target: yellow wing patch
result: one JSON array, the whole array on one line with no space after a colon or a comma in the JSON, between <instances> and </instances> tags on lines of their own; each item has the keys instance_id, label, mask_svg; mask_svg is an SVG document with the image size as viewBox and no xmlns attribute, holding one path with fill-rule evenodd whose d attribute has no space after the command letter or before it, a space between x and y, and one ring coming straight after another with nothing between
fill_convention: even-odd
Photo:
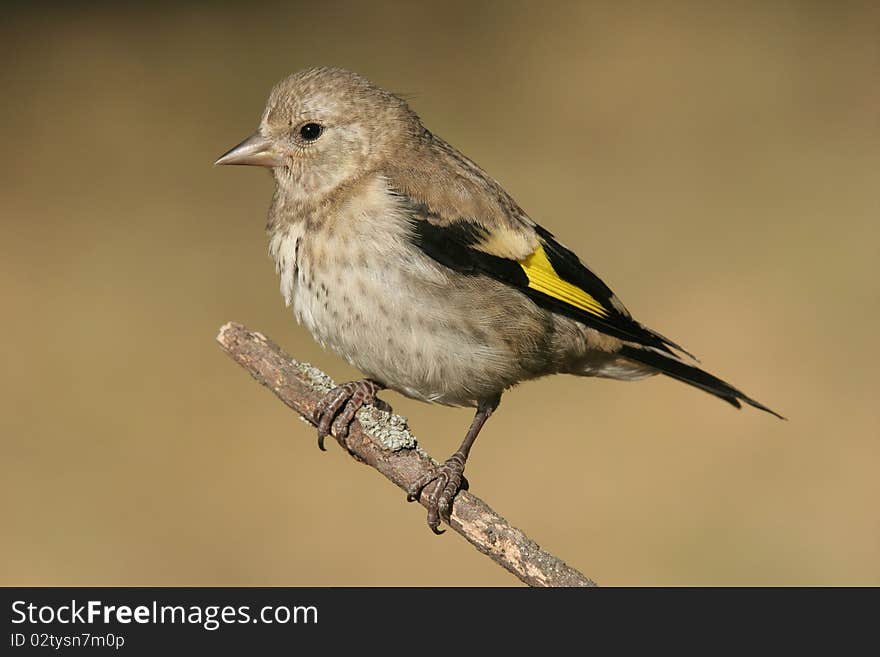
<instances>
[{"instance_id":1,"label":"yellow wing patch","mask_svg":"<svg viewBox=\"0 0 880 657\"><path fill-rule=\"evenodd\" d=\"M541 244L539 244L536 250L530 255L519 263L529 279L528 287L552 297L567 304L599 317L608 317L609 313L597 300L580 288L560 278L553 268Z\"/></svg>"}]
</instances>

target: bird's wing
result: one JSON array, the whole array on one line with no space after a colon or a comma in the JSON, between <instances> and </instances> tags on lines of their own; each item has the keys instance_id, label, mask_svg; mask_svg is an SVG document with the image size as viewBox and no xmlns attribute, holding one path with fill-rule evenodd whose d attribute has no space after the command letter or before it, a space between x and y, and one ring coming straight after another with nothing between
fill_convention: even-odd
<instances>
[{"instance_id":1,"label":"bird's wing","mask_svg":"<svg viewBox=\"0 0 880 657\"><path fill-rule=\"evenodd\" d=\"M635 321L625 307L603 281L580 261L576 255L557 241L550 232L530 220L523 214L503 222L488 223L476 219L452 216L448 210L433 207L423 199L417 199L397 191L406 207L412 228L411 238L414 245L434 260L462 274L487 276L517 289L542 307L574 319L597 330L625 341L671 353L671 348L686 352L671 341Z\"/></svg>"}]
</instances>

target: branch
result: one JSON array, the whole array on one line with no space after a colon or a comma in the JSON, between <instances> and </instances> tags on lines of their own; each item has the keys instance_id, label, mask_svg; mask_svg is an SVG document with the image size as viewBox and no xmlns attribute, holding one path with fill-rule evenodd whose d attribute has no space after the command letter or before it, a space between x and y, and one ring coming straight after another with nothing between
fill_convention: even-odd
<instances>
[{"instance_id":1,"label":"branch","mask_svg":"<svg viewBox=\"0 0 880 657\"><path fill-rule=\"evenodd\" d=\"M556 557L543 550L520 530L512 526L475 495L463 489L455 497L449 525L478 550L509 571L523 582L531 586L595 586L594 582ZM259 382L270 389L287 405L312 424L315 406L323 394L334 386L328 375L307 364L295 361L261 333L249 330L241 324L228 323L220 329L217 339L223 349ZM351 427L347 443L356 459L373 467L395 484L404 490L424 473L435 470L437 465L427 454L416 446L416 441L407 428L405 419L370 406L361 409Z\"/></svg>"}]
</instances>

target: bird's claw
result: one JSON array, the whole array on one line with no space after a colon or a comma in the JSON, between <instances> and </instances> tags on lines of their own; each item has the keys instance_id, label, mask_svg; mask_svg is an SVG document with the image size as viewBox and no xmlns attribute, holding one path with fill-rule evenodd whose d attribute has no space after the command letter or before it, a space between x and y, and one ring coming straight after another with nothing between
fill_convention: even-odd
<instances>
[{"instance_id":1,"label":"bird's claw","mask_svg":"<svg viewBox=\"0 0 880 657\"><path fill-rule=\"evenodd\" d=\"M422 493L432 482L436 482L430 488L426 500L428 510L427 523L433 533L438 535L445 532L439 529L441 519L449 523L452 504L457 493L468 488L468 483L463 474L465 457L457 451L436 471L422 476L407 489L407 501L417 501Z\"/></svg>"},{"instance_id":2,"label":"bird's claw","mask_svg":"<svg viewBox=\"0 0 880 657\"><path fill-rule=\"evenodd\" d=\"M316 406L314 414L314 419L318 429L318 437L317 441L319 449L326 451L324 444L325 437L333 435L342 447L351 452L346 443L350 425L354 421L356 413L365 405L372 405L382 410L391 412L391 407L385 402L375 396L383 387L370 379L364 379L343 384L332 389L323 396Z\"/></svg>"}]
</instances>

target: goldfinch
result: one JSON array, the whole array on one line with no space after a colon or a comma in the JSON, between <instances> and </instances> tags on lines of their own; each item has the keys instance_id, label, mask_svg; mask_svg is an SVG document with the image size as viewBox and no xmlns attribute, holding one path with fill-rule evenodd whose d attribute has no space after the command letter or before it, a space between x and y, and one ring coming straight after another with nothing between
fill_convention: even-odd
<instances>
[{"instance_id":1,"label":"goldfinch","mask_svg":"<svg viewBox=\"0 0 880 657\"><path fill-rule=\"evenodd\" d=\"M216 160L219 165L254 165L270 168L277 183L268 219L269 251L276 264L282 296L300 322L322 346L330 347L366 375L364 379L336 387L320 402L318 413L319 447L331 432L344 448L349 425L362 404L388 406L375 395L386 388L411 398L452 406L474 407L477 411L460 447L431 477L417 482L407 493L410 501L427 494L429 527L436 533L463 482L465 464L475 439L507 389L523 381L555 373L634 380L661 373L708 392L739 408L742 402L781 417L740 390L695 366L681 347L635 320L606 284L550 232L532 220L494 179L452 146L425 128L404 100L349 71L333 68L310 68L287 77L273 88L256 132Z\"/></svg>"}]
</instances>

